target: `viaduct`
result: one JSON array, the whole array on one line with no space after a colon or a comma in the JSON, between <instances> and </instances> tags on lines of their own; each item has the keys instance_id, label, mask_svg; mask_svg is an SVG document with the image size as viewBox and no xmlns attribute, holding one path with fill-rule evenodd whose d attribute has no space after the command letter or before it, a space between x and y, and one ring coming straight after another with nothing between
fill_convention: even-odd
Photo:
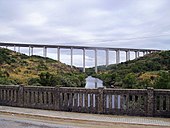
<instances>
[{"instance_id":1,"label":"viaduct","mask_svg":"<svg viewBox=\"0 0 170 128\"><path fill-rule=\"evenodd\" d=\"M82 50L83 52L83 72L85 72L85 67L86 67L85 63L86 61L85 57L86 53L86 50L92 50L94 51L95 67L95 71L97 74L97 63L98 59L97 52L99 50L104 50L105 52L105 62L106 68L109 64L109 52L111 51L115 51L116 60L116 64L120 63L120 52L122 52L122 51L126 53L125 55L126 61L130 60L130 53L133 52L134 52L135 56L135 59L138 58L140 53L141 53L142 51L143 55L152 53L153 52L158 52L162 50L150 49L142 49L124 48L118 48L100 47L96 47L80 46L76 46L58 45L51 45L35 44L31 44L23 43L25 44L17 43L12 43L0 42L0 46L8 48L9 47L13 47L14 49L14 51L16 51L16 47L18 47L18 52L20 52L20 48L23 47L27 47L29 50L29 56L34 55L34 48L42 48L43 50L43 56L46 57L47 57L47 49L50 48L56 48L57 50L57 60L60 61L60 50L63 49L70 49L70 54L71 60L70 64L72 68L73 66L73 50L78 49Z\"/></svg>"}]
</instances>

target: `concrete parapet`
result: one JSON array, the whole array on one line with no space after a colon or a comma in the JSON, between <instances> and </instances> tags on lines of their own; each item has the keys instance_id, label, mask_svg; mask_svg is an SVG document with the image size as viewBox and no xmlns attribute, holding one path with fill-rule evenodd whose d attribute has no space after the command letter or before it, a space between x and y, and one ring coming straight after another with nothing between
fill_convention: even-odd
<instances>
[{"instance_id":1,"label":"concrete parapet","mask_svg":"<svg viewBox=\"0 0 170 128\"><path fill-rule=\"evenodd\" d=\"M55 87L44 87L22 86L0 86L0 105L17 106L21 107L36 108L53 110L62 111L70 111L79 112L92 113L109 114L124 115L147 116L157 116L170 117L170 90L163 90L150 88L144 89L109 89L101 88L95 89L75 88L71 88L63 87L59 88Z\"/></svg>"}]
</instances>

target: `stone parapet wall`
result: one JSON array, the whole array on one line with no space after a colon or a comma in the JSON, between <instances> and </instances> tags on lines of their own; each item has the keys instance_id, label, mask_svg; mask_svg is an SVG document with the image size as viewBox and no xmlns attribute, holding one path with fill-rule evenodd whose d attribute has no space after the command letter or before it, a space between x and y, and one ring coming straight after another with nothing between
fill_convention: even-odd
<instances>
[{"instance_id":1,"label":"stone parapet wall","mask_svg":"<svg viewBox=\"0 0 170 128\"><path fill-rule=\"evenodd\" d=\"M50 87L44 87L22 86L0 86L0 105L14 106L23 107L34 108L54 110L61 111L80 112L89 113L112 114L117 115L124 115L147 116L155 116L170 117L170 90L163 90L150 88L146 89L106 89L100 88L96 89L74 88L68 88L64 87L60 88Z\"/></svg>"}]
</instances>

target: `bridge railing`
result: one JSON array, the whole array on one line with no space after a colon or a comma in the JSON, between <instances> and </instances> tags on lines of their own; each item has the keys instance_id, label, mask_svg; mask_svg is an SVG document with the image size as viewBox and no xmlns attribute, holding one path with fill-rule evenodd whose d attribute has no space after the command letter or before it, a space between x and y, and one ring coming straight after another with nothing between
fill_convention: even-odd
<instances>
[{"instance_id":1,"label":"bridge railing","mask_svg":"<svg viewBox=\"0 0 170 128\"><path fill-rule=\"evenodd\" d=\"M17 106L18 106L19 100L19 86L0 86L0 104L2 105Z\"/></svg>"},{"instance_id":2,"label":"bridge railing","mask_svg":"<svg viewBox=\"0 0 170 128\"><path fill-rule=\"evenodd\" d=\"M136 115L147 115L147 90L145 89L136 90L122 89L105 89L104 92L104 104L103 109L104 107L104 113L113 114L119 114Z\"/></svg>"},{"instance_id":3,"label":"bridge railing","mask_svg":"<svg viewBox=\"0 0 170 128\"><path fill-rule=\"evenodd\" d=\"M170 115L170 90L165 90L167 91L163 90L155 90L154 93L154 102L155 100L154 107L154 114L155 116L159 116L161 114L163 116L165 115L166 117L167 113Z\"/></svg>"},{"instance_id":4,"label":"bridge railing","mask_svg":"<svg viewBox=\"0 0 170 128\"><path fill-rule=\"evenodd\" d=\"M70 88L64 87L60 88L50 87L44 87L22 86L0 86L0 105L17 106L22 107L35 108L55 110L62 111L71 111L76 112L95 113L106 114L125 115L148 116L159 116L170 117L170 90L161 90L149 88L147 89L108 89L100 88L96 89L74 88Z\"/></svg>"}]
</instances>

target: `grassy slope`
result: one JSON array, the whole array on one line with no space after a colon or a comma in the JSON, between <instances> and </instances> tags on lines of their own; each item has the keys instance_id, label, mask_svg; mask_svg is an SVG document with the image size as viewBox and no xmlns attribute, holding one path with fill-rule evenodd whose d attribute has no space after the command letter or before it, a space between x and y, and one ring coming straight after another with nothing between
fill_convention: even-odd
<instances>
[{"instance_id":1,"label":"grassy slope","mask_svg":"<svg viewBox=\"0 0 170 128\"><path fill-rule=\"evenodd\" d=\"M23 54L17 53L7 49L0 48L0 78L5 77L9 78L6 80L10 80L15 81L16 84L23 84L27 85L30 78L37 78L40 73L43 72L47 72L60 76L59 79L64 78L60 81L63 82L67 84L66 86L72 84L74 87L78 83L82 82L85 78L85 74L81 74L77 68L72 69L67 65L51 59L49 58L45 58L37 56L32 56L30 57ZM116 86L123 87L123 82L127 75L132 73L135 74L136 80L142 82L140 83L145 82L149 80L149 84L150 84L154 83L154 79L158 77L159 77L159 73L163 71L169 71L170 69L170 51L162 51L164 52L154 53L150 54L143 57L116 65L109 65L106 69L105 66L101 66L100 65L98 74L94 74L94 69L88 69L86 70L88 75L93 75L100 78L100 79L104 80L104 84L109 87L112 85Z\"/></svg>"},{"instance_id":2,"label":"grassy slope","mask_svg":"<svg viewBox=\"0 0 170 128\"><path fill-rule=\"evenodd\" d=\"M29 78L36 78L42 72L49 72L49 73L61 75L66 74L80 74L79 70L75 68L71 69L71 67L67 65L49 58L45 58L38 56L32 56L30 57L26 55L11 51L11 50L0 48L0 70L1 76L8 76L9 79L17 81L17 83L27 84Z\"/></svg>"},{"instance_id":3,"label":"grassy slope","mask_svg":"<svg viewBox=\"0 0 170 128\"><path fill-rule=\"evenodd\" d=\"M110 65L106 68L105 66L101 66L100 65L98 74L92 74L104 80L106 86L115 85L122 86L123 81L126 76L131 73L131 74L135 74L135 76L137 79L137 81L144 81L149 80L150 85L151 84L153 83L155 78L158 77L160 72L164 71L166 72L170 70L170 51L161 51L163 52L154 53L146 55L137 59L121 63L117 65ZM87 72L89 74L91 73L93 69L88 69Z\"/></svg>"}]
</instances>

